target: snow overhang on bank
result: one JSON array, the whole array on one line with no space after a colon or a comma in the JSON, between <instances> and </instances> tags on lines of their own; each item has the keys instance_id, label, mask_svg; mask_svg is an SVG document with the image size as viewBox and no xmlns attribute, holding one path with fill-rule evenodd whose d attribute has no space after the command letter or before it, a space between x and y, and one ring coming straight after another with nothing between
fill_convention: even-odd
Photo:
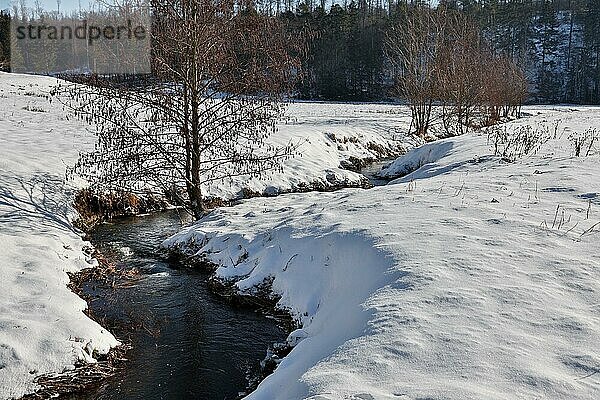
<instances>
[{"instance_id":1,"label":"snow overhang on bank","mask_svg":"<svg viewBox=\"0 0 600 400\"><path fill-rule=\"evenodd\" d=\"M56 79L37 76L0 73L0 229L0 242L4 246L0 256L0 399L16 398L36 390L35 377L47 373L59 373L80 361L93 362L93 353L104 353L119 343L112 335L85 315L86 303L67 288L68 274L95 265L95 261L81 249L88 245L71 224L76 215L71 205L76 192L85 182L65 182L65 169L76 162L79 152L93 150L95 140L90 131L94 129L77 121L55 101L50 103L48 96L52 87L58 83ZM272 195L289 191L314 189L329 190L344 186L365 186L366 178L342 165L349 160L368 160L396 155L415 144L403 136L410 122L407 108L390 105L331 104L299 103L291 105L288 111L289 119L281 124L277 133L269 140L272 145L286 144L292 141L299 143L301 156L287 161L282 172L269 176L266 180L242 179L205 188L208 195L228 200L240 197L242 191L262 195Z\"/></svg>"}]
</instances>

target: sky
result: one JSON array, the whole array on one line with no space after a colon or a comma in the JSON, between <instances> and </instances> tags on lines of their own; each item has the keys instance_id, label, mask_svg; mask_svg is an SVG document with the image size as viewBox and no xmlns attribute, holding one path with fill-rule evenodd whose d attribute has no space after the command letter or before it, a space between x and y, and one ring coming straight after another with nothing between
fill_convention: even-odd
<instances>
[{"instance_id":1,"label":"sky","mask_svg":"<svg viewBox=\"0 0 600 400\"><path fill-rule=\"evenodd\" d=\"M63 11L78 10L80 2L82 8L89 8L90 0L61 0L60 10ZM48 11L57 11L57 0L39 0L42 8ZM12 4L18 2L18 0L0 0L0 10L8 9L12 9ZM28 7L33 7L35 3L35 0L25 0Z\"/></svg>"}]
</instances>

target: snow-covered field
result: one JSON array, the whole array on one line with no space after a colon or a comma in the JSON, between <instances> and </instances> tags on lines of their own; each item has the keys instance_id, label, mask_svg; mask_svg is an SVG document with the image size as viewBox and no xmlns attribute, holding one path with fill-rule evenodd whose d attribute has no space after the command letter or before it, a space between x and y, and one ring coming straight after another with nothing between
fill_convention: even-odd
<instances>
[{"instance_id":1,"label":"snow-covered field","mask_svg":"<svg viewBox=\"0 0 600 400\"><path fill-rule=\"evenodd\" d=\"M574 157L570 135L600 125L600 108L528 107L529 117L507 125L510 132L525 124L548 128L551 137L536 154L529 154L510 164L493 155L485 135L476 133L428 144L402 157L385 171L388 176L413 172L386 185L368 190L348 189L332 193L293 194L271 199L255 198L235 207L219 209L163 243L220 265L215 274L224 279L233 280L241 292L249 291L266 280L272 280L272 290L281 296L280 304L300 320L302 328L290 334L289 341L298 345L248 399L529 399L600 399L600 156Z\"/></svg>"},{"instance_id":2,"label":"snow-covered field","mask_svg":"<svg viewBox=\"0 0 600 400\"><path fill-rule=\"evenodd\" d=\"M2 247L0 254L0 399L16 397L35 389L34 378L39 374L62 371L82 359L90 361L93 350L104 352L118 343L111 334L83 314L86 303L67 288L68 278L67 273L95 264L82 250L86 244L70 224L76 215L70 205L76 188L84 183L64 181L66 167L76 161L78 152L93 148L94 139L83 124L66 117L60 105L45 98L56 79L0 73L0 243ZM363 175L340 168L340 164L351 157L372 158L401 151L405 146L402 135L409 122L406 108L383 105L359 105L300 103L289 108L290 119L271 140L275 143L286 143L292 139L301 143L302 157L288 161L284 172L271 177L268 182L253 180L236 182L236 186L223 185L211 188L209 195L235 198L243 186L260 193L271 194L315 185L325 187L340 184L361 184L364 180Z\"/></svg>"},{"instance_id":3,"label":"snow-covered field","mask_svg":"<svg viewBox=\"0 0 600 400\"><path fill-rule=\"evenodd\" d=\"M600 399L600 327L600 272L598 265L600 218L600 156L574 157L569 134L600 126L600 108L528 107L529 117L507 125L510 131L524 124L559 127L557 136L543 145L540 151L509 164L492 155L486 136L477 134L431 143L408 154L383 171L387 177L410 173L383 187L251 199L231 208L221 208L167 242L222 265L216 272L221 278L232 279L243 292L268 279L273 279L273 290L281 296L280 306L289 309L303 325L288 338L297 345L249 399L538 399ZM45 372L59 372L82 359L90 361L93 350L105 352L117 339L81 312L87 305L67 288L67 273L96 263L81 250L86 244L71 227L73 190L82 182L64 182L65 167L75 162L78 151L91 148L94 140L81 123L66 119L60 106L42 97L55 81L49 78L0 74L0 345L0 399L17 397L35 389L34 377ZM409 124L406 108L383 105L355 105L300 103L290 107L291 120L273 140L285 142L292 138L304 141L302 157L290 161L285 172L267 181L239 183L257 192L276 193L319 182L361 182L361 175L339 168L350 157L367 158L412 145L401 136ZM212 189L212 195L235 196L240 186Z\"/></svg>"}]
</instances>

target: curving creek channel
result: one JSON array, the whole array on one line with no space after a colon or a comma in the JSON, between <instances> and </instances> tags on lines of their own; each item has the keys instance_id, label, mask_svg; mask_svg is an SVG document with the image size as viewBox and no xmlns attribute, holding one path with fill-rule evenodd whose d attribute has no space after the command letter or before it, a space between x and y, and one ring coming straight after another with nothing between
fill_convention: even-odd
<instances>
[{"instance_id":1,"label":"curving creek channel","mask_svg":"<svg viewBox=\"0 0 600 400\"><path fill-rule=\"evenodd\" d=\"M131 327L130 343L132 347L125 355L129 361L123 369L97 387L84 393L67 397L74 400L95 399L237 399L248 385L248 377L257 376L261 360L265 358L267 349L275 343L285 341L286 334L274 320L247 309L236 308L211 292L207 283L207 274L165 259L158 250L158 244L181 226L177 212L171 211L148 216L128 218L100 225L90 235L91 243L127 277L108 284L93 280L84 283L83 292L92 300L87 302L94 315L115 324Z\"/></svg>"},{"instance_id":2,"label":"curving creek channel","mask_svg":"<svg viewBox=\"0 0 600 400\"><path fill-rule=\"evenodd\" d=\"M117 325L130 331L128 341L132 348L125 355L128 361L123 369L97 386L80 393L63 397L70 400L107 399L237 399L245 394L250 380L255 379L261 374L260 365L272 345L285 341L287 333L278 324L276 320L247 308L236 307L212 292L208 284L208 275L164 257L158 249L159 243L182 227L179 216L174 210L148 216L127 218L100 225L90 232L89 241L117 268L116 278L112 281L89 279L84 283L82 289L93 315L102 323L109 321L108 327ZM383 183L371 179L375 186ZM369 171L362 171L370 178Z\"/></svg>"}]
</instances>

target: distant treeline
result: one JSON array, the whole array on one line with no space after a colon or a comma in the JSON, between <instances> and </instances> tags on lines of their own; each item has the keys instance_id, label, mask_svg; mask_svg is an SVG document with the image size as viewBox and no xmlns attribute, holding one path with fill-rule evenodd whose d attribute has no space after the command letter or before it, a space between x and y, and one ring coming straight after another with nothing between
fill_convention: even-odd
<instances>
[{"instance_id":1,"label":"distant treeline","mask_svg":"<svg viewBox=\"0 0 600 400\"><path fill-rule=\"evenodd\" d=\"M505 54L517 62L526 72L530 87L531 101L553 103L562 102L600 104L600 1L596 0L486 0L482 1L466 0L458 1L445 1L448 7L461 9L479 24L495 51Z\"/></svg>"},{"instance_id":2,"label":"distant treeline","mask_svg":"<svg viewBox=\"0 0 600 400\"><path fill-rule=\"evenodd\" d=\"M600 2L596 0L441 0L436 7L445 7L462 11L479 26L493 52L510 58L525 71L529 86L529 101L541 103L567 102L571 103L600 104ZM385 58L386 31L398 21L402 19L409 8L430 3L422 0L346 0L332 5L330 1L266 0L252 5L260 12L277 15L286 22L290 29L311 31L315 34L310 49L304 60L304 76L297 88L298 96L307 99L370 101L389 98L394 76L391 65ZM10 18L0 11L0 68L7 68L10 41L9 36Z\"/></svg>"},{"instance_id":3,"label":"distant treeline","mask_svg":"<svg viewBox=\"0 0 600 400\"><path fill-rule=\"evenodd\" d=\"M494 52L512 59L525 71L529 85L529 101L541 103L569 102L574 103L600 104L600 2L596 0L441 0L438 6L462 11L477 24ZM391 68L384 58L385 35L391 25L402 18L408 8L428 2L420 1L393 0L386 4L379 0L359 0L336 4L324 10L323 3L311 8L307 3L300 3L295 10L283 12L281 16L297 27L306 24L320 34L313 42L309 56L306 60L306 78L299 88L301 97L334 100L372 100L385 98L389 93Z\"/></svg>"}]
</instances>

